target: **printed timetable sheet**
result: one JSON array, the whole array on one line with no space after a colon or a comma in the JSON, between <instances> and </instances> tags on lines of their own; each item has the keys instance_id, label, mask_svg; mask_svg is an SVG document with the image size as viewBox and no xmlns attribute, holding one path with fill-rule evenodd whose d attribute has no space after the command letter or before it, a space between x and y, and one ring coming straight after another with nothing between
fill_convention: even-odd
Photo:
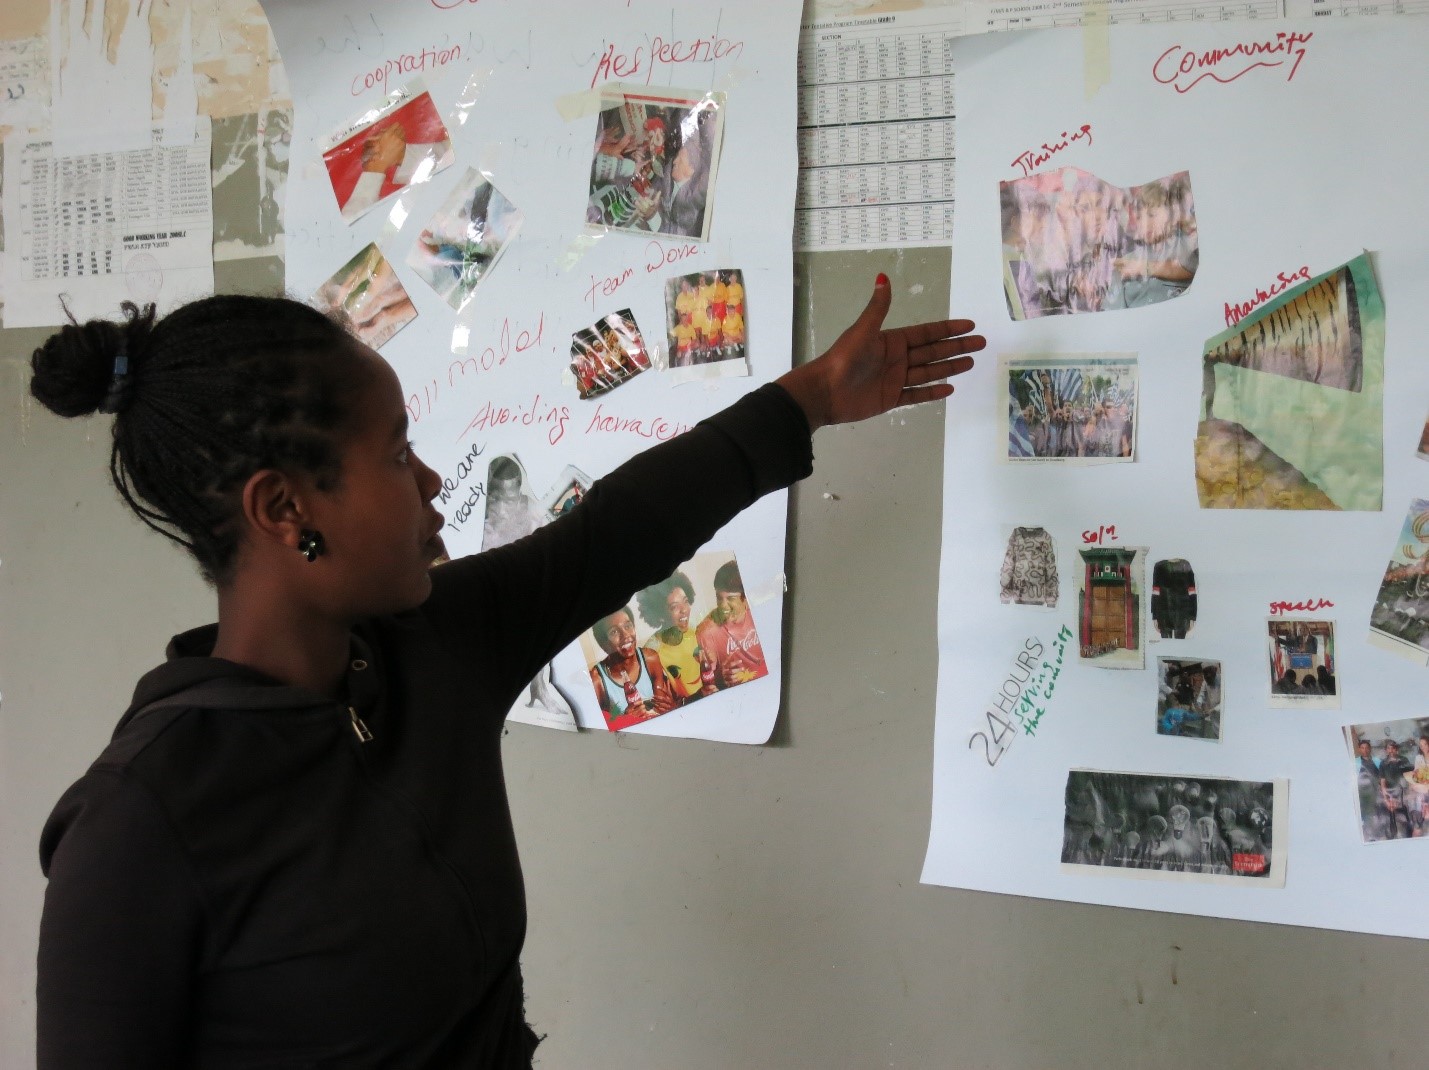
<instances>
[{"instance_id":1,"label":"printed timetable sheet","mask_svg":"<svg viewBox=\"0 0 1429 1070\"><path fill-rule=\"evenodd\" d=\"M194 143L173 148L162 145L163 127L153 127L153 144L149 149L57 157L47 136L15 133L5 140L4 179L6 326L56 326L65 322L62 295L76 319L115 315L119 302L157 303L161 313L183 299L212 292L212 203L209 122L202 118Z\"/></svg>"},{"instance_id":2,"label":"printed timetable sheet","mask_svg":"<svg viewBox=\"0 0 1429 1070\"><path fill-rule=\"evenodd\" d=\"M1392 4L1361 4L1359 0L970 0L964 3L907 11L815 20L802 28L798 73L799 172L794 247L800 251L951 245L954 199L955 106L954 71L949 57L952 41L966 34L1081 25L1092 15L1113 24L1250 20L1284 18L1287 4L1316 5L1316 13L1378 12ZM1429 0L1390 0L1397 9L1429 5Z\"/></svg>"}]
</instances>

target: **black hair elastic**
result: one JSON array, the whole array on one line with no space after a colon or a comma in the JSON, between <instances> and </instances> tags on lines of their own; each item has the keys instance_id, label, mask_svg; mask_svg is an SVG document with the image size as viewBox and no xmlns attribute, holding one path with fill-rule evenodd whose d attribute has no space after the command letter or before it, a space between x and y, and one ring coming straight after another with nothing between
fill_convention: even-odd
<instances>
[{"instance_id":1,"label":"black hair elastic","mask_svg":"<svg viewBox=\"0 0 1429 1070\"><path fill-rule=\"evenodd\" d=\"M112 379L105 397L98 406L98 411L104 413L118 413L127 405L129 366L127 350L127 339L121 336L114 361Z\"/></svg>"}]
</instances>

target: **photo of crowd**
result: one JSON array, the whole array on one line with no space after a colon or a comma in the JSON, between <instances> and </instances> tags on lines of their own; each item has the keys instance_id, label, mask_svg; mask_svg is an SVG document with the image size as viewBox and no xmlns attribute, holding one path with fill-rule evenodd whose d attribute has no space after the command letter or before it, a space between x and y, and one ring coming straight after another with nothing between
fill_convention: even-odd
<instances>
[{"instance_id":1,"label":"photo of crowd","mask_svg":"<svg viewBox=\"0 0 1429 1070\"><path fill-rule=\"evenodd\" d=\"M1136 359L1118 357L1074 358L1003 357L999 360L1007 381L1007 460L1012 461L1134 461L1136 434L1138 370Z\"/></svg>"},{"instance_id":2,"label":"photo of crowd","mask_svg":"<svg viewBox=\"0 0 1429 1070\"><path fill-rule=\"evenodd\" d=\"M604 317L591 327L583 328L573 335L570 366L575 378L579 396L586 399L603 394L650 368L651 364L644 341L631 310L625 309Z\"/></svg>"},{"instance_id":3,"label":"photo of crowd","mask_svg":"<svg viewBox=\"0 0 1429 1070\"><path fill-rule=\"evenodd\" d=\"M383 200L415 182L424 181L454 163L454 154L449 134L421 80L417 80L389 95L384 103L354 119L322 144L322 155L343 220L350 223Z\"/></svg>"},{"instance_id":4,"label":"photo of crowd","mask_svg":"<svg viewBox=\"0 0 1429 1070\"><path fill-rule=\"evenodd\" d=\"M1371 611L1371 641L1381 647L1410 658L1421 664L1429 663L1429 500L1413 499L1410 504Z\"/></svg>"},{"instance_id":5,"label":"photo of crowd","mask_svg":"<svg viewBox=\"0 0 1429 1070\"><path fill-rule=\"evenodd\" d=\"M1340 702L1335 671L1334 626L1332 621L1300 619L1271 619L1268 623L1268 639L1270 686L1270 706L1275 707L1339 708Z\"/></svg>"},{"instance_id":6,"label":"photo of crowd","mask_svg":"<svg viewBox=\"0 0 1429 1070\"><path fill-rule=\"evenodd\" d=\"M597 702L609 730L620 730L680 708L721 691L766 676L768 671L737 561L727 552L715 551L697 555L665 580L637 593L633 604L618 608L580 636Z\"/></svg>"},{"instance_id":7,"label":"photo of crowd","mask_svg":"<svg viewBox=\"0 0 1429 1070\"><path fill-rule=\"evenodd\" d=\"M726 375L748 375L746 303L742 272L738 268L695 273L668 279L665 288L670 369L702 369L701 374Z\"/></svg>"},{"instance_id":8,"label":"photo of crowd","mask_svg":"<svg viewBox=\"0 0 1429 1070\"><path fill-rule=\"evenodd\" d=\"M586 220L589 227L674 235L707 241L713 206L713 195L723 131L724 94L656 90L612 85L603 90L595 132Z\"/></svg>"},{"instance_id":9,"label":"photo of crowd","mask_svg":"<svg viewBox=\"0 0 1429 1070\"><path fill-rule=\"evenodd\" d=\"M1069 866L1135 870L1162 875L1167 879L1221 878L1283 884L1285 871L1274 849L1277 840L1283 840L1283 782L1260 782L1208 777L1181 777L1072 769L1068 774L1065 792L1064 837L1060 861Z\"/></svg>"},{"instance_id":10,"label":"photo of crowd","mask_svg":"<svg viewBox=\"0 0 1429 1070\"><path fill-rule=\"evenodd\" d=\"M1199 263L1198 233L1189 172L1180 172L1124 190L1078 168L1065 168L1000 183L1005 296L1013 320L1141 307L1182 295L1194 279Z\"/></svg>"},{"instance_id":11,"label":"photo of crowd","mask_svg":"<svg viewBox=\"0 0 1429 1070\"><path fill-rule=\"evenodd\" d=\"M404 326L416 318L417 312L399 278L376 244L368 244L318 288L313 300L316 306L337 319L356 337L371 348L378 349Z\"/></svg>"},{"instance_id":12,"label":"photo of crowd","mask_svg":"<svg viewBox=\"0 0 1429 1070\"><path fill-rule=\"evenodd\" d=\"M1369 842L1397 839L1423 838L1429 834L1429 718L1397 720L1383 724L1349 725L1343 730L1352 753L1356 778L1358 808L1363 840Z\"/></svg>"},{"instance_id":13,"label":"photo of crowd","mask_svg":"<svg viewBox=\"0 0 1429 1070\"><path fill-rule=\"evenodd\" d=\"M1222 696L1220 662L1212 660L1189 660L1158 657L1157 733L1163 735L1219 741L1221 737Z\"/></svg>"},{"instance_id":14,"label":"photo of crowd","mask_svg":"<svg viewBox=\"0 0 1429 1070\"><path fill-rule=\"evenodd\" d=\"M479 171L470 167L442 206L422 230L406 261L453 309L460 311L471 298L478 284L487 274L522 224L524 214L513 204Z\"/></svg>"}]
</instances>

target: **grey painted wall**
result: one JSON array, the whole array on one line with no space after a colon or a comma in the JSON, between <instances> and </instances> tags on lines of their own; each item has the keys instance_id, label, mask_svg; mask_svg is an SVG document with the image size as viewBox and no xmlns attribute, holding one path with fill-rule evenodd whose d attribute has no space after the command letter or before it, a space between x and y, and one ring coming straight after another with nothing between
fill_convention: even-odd
<instances>
[{"instance_id":1,"label":"grey painted wall","mask_svg":"<svg viewBox=\"0 0 1429 1070\"><path fill-rule=\"evenodd\" d=\"M530 1019L549 1036L538 1063L543 1067L641 1070L750 1068L979 1067L1389 1067L1422 1065L1429 950L1420 942L1091 907L919 886L929 819L943 411L941 406L818 434L816 472L792 497L784 707L772 745L760 748L590 733L574 736L514 725L506 738L507 777L526 869L532 923L525 956ZM170 633L212 617L211 597L181 554L125 515L107 481L108 424L57 420L26 401L27 356L44 331L3 331L0 343L0 1067L33 1063L34 956L43 885L35 857L39 829L52 803L103 746L137 675L157 660ZM877 270L894 277L896 322L946 314L947 251L801 257L796 351L802 358L828 344L862 302ZM1385 911L1421 910L1416 889L1386 888ZM244 277L222 267L220 287L262 286L263 265Z\"/></svg>"}]
</instances>

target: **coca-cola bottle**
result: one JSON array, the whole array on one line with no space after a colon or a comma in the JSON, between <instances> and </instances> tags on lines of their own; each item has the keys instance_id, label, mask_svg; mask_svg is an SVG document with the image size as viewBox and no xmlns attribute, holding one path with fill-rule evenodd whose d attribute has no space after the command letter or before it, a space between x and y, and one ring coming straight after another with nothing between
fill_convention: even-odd
<instances>
[{"instance_id":1,"label":"coca-cola bottle","mask_svg":"<svg viewBox=\"0 0 1429 1070\"><path fill-rule=\"evenodd\" d=\"M701 671L701 695L714 695L718 689L715 683L715 671L713 663L702 647L697 650L697 656Z\"/></svg>"},{"instance_id":2,"label":"coca-cola bottle","mask_svg":"<svg viewBox=\"0 0 1429 1070\"><path fill-rule=\"evenodd\" d=\"M626 713L642 717L646 715L643 699L639 693L633 679L628 678L623 682L626 704Z\"/></svg>"}]
</instances>

